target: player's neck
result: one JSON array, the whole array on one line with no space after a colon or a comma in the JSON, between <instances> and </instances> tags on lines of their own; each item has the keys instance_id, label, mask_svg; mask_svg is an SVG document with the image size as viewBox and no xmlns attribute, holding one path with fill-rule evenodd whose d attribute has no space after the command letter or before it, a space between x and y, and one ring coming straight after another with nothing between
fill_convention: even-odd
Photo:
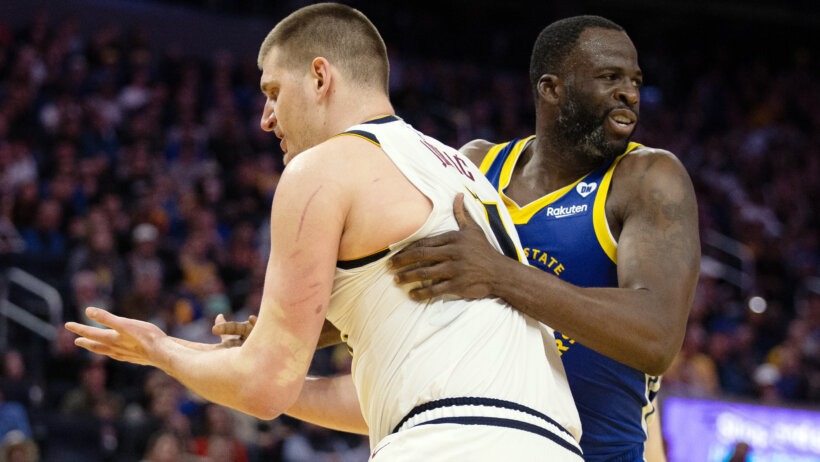
<instances>
[{"instance_id":1,"label":"player's neck","mask_svg":"<svg viewBox=\"0 0 820 462\"><path fill-rule=\"evenodd\" d=\"M387 95L371 92L355 92L340 98L328 117L330 132L334 134L340 133L352 126L383 116L396 114L392 106Z\"/></svg>"},{"instance_id":2,"label":"player's neck","mask_svg":"<svg viewBox=\"0 0 820 462\"><path fill-rule=\"evenodd\" d=\"M545 133L539 133L533 141L525 149L517 163L513 178L517 177L525 183L531 183L545 194L553 191L572 183L596 168L599 163L593 163L583 156L579 155L570 147L563 146L552 137Z\"/></svg>"}]
</instances>

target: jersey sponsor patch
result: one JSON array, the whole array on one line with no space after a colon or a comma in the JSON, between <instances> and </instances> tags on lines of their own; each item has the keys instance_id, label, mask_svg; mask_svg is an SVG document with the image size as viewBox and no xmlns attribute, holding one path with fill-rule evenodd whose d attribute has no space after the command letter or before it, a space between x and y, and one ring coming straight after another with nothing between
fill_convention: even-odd
<instances>
[{"instance_id":1,"label":"jersey sponsor patch","mask_svg":"<svg viewBox=\"0 0 820 462\"><path fill-rule=\"evenodd\" d=\"M559 206L549 206L544 209L546 217L556 219L569 217L586 215L588 212L588 204L580 204L582 205Z\"/></svg>"},{"instance_id":2,"label":"jersey sponsor patch","mask_svg":"<svg viewBox=\"0 0 820 462\"><path fill-rule=\"evenodd\" d=\"M576 186L576 190L582 197L586 197L597 189L597 182L588 183L581 181Z\"/></svg>"}]
</instances>

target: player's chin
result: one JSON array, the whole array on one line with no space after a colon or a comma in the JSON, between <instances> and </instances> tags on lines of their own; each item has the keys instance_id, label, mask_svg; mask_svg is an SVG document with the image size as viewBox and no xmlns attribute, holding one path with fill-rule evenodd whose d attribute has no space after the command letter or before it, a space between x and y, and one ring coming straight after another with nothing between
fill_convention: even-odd
<instances>
[{"instance_id":1,"label":"player's chin","mask_svg":"<svg viewBox=\"0 0 820 462\"><path fill-rule=\"evenodd\" d=\"M598 146L597 153L597 157L606 160L614 159L625 152L629 143L629 139L616 139L618 140L609 139L605 142Z\"/></svg>"}]
</instances>

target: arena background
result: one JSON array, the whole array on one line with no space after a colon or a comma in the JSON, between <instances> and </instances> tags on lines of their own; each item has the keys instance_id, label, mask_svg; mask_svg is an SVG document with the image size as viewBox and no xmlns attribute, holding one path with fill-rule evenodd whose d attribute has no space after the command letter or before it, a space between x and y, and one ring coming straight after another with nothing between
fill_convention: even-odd
<instances>
[{"instance_id":1,"label":"arena background","mask_svg":"<svg viewBox=\"0 0 820 462\"><path fill-rule=\"evenodd\" d=\"M282 164L277 142L257 128L263 100L258 91L257 46L278 18L310 2L67 0L58 2L0 1L0 314L0 461L11 451L41 461L364 461L368 452L365 438L333 432L286 418L264 423L205 403L160 373L87 356L75 348L60 323L81 318L80 308L92 304L154 322L182 337L205 340L214 315L223 312L244 320L258 306L268 234L267 212ZM697 190L704 259L684 347L663 380L663 424L671 461L726 461L739 441L749 443L751 461L820 461L820 257L818 237L820 158L819 9L816 1L651 1L647 0L539 2L458 0L449 2L348 2L369 16L385 37L391 57L391 95L398 113L416 127L455 146L477 137L499 141L530 134L533 123L532 99L527 78L528 55L537 32L552 20L575 14L601 14L623 25L637 45L645 78L637 142L674 151L688 168ZM319 374L342 373L349 369L349 356L343 348L318 352L312 370Z\"/></svg>"}]
</instances>

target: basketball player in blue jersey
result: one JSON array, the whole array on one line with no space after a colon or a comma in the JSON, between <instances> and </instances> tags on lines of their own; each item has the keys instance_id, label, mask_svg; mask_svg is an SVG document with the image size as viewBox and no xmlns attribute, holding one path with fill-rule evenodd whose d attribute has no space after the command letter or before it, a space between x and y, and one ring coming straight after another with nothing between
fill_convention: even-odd
<instances>
[{"instance_id":1,"label":"basketball player in blue jersey","mask_svg":"<svg viewBox=\"0 0 820 462\"><path fill-rule=\"evenodd\" d=\"M700 251L694 190L685 169L671 153L629 142L638 121L640 87L642 78L634 45L621 27L601 17L583 16L560 20L543 29L533 48L530 73L536 104L535 136L498 145L477 139L461 149L495 185L510 212L532 267L522 265L494 251L456 204L455 211L462 230L419 241L391 259L400 283L427 282L410 293L419 301L447 293L469 298L500 297L521 311L553 327L582 424L582 445L585 461L663 461L659 435L653 435L656 455L646 453L647 417L653 413L652 399L659 387L658 376L664 372L681 345L698 275ZM351 386L348 376L310 381L289 414L328 427L367 433L353 419L359 414L355 402L338 400ZM244 335L251 325L228 323L216 327L216 333Z\"/></svg>"},{"instance_id":2,"label":"basketball player in blue jersey","mask_svg":"<svg viewBox=\"0 0 820 462\"><path fill-rule=\"evenodd\" d=\"M601 17L583 16L556 21L541 32L532 51L530 75L536 102L536 135L497 145L478 139L460 150L476 163L499 191L513 219L532 268L502 257L478 238L469 219L460 214L461 230L420 241L391 259L399 282L433 281L410 294L419 301L446 293L471 298L500 297L521 311L553 327L582 423L582 447L586 461L644 461L647 416L653 412L652 400L659 387L659 378L680 349L698 275L700 252L695 195L687 172L671 153L629 142L638 121L641 75L635 46L621 27Z\"/></svg>"}]
</instances>

